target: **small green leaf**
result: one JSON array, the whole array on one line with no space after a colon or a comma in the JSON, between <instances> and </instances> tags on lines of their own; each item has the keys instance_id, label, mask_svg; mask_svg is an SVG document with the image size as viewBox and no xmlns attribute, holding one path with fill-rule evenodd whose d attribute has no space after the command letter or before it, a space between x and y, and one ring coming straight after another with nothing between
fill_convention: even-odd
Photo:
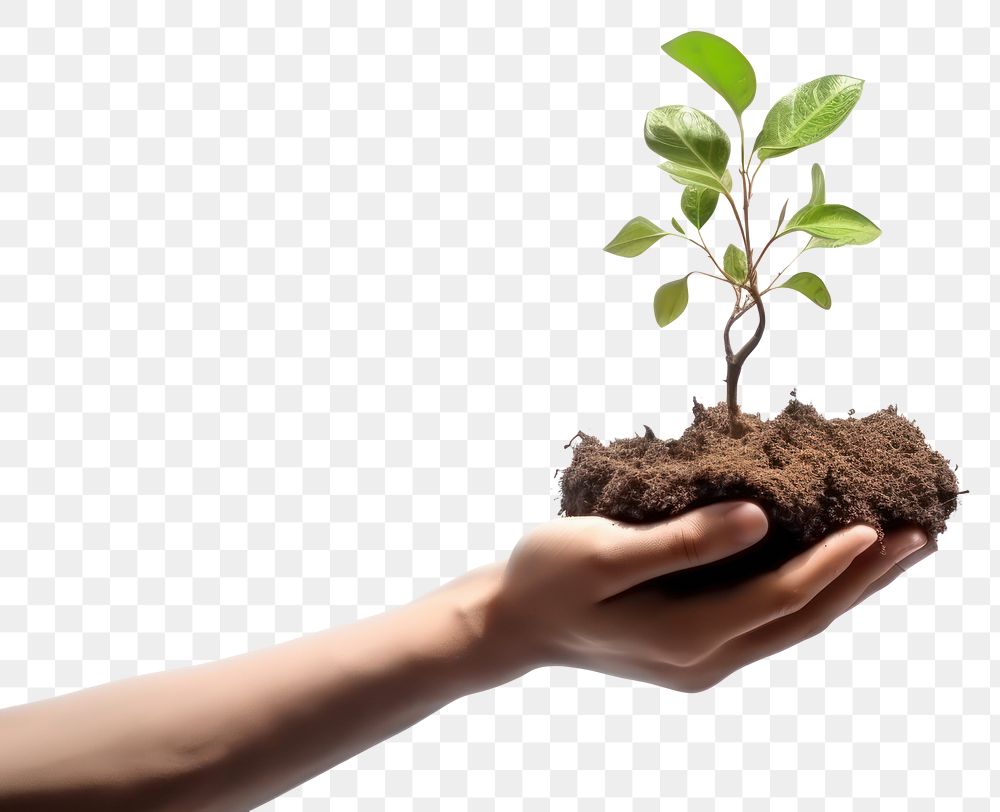
<instances>
[{"instance_id":1,"label":"small green leaf","mask_svg":"<svg viewBox=\"0 0 1000 812\"><path fill-rule=\"evenodd\" d=\"M602 250L616 255L630 258L638 256L662 238L668 234L645 217L636 217L629 221Z\"/></svg>"},{"instance_id":2,"label":"small green leaf","mask_svg":"<svg viewBox=\"0 0 1000 812\"><path fill-rule=\"evenodd\" d=\"M822 169L818 163L813 163L811 171L812 187L812 191L808 206L815 206L825 204L825 179Z\"/></svg>"},{"instance_id":3,"label":"small green leaf","mask_svg":"<svg viewBox=\"0 0 1000 812\"><path fill-rule=\"evenodd\" d=\"M714 34L698 31L690 31L662 45L662 50L700 77L726 100L738 118L752 101L756 91L756 78L752 67L744 55L732 44Z\"/></svg>"},{"instance_id":4,"label":"small green leaf","mask_svg":"<svg viewBox=\"0 0 1000 812\"><path fill-rule=\"evenodd\" d=\"M702 228L710 219L716 208L719 197L719 192L699 186L687 186L682 193L680 204L682 212L696 229Z\"/></svg>"},{"instance_id":5,"label":"small green leaf","mask_svg":"<svg viewBox=\"0 0 1000 812\"><path fill-rule=\"evenodd\" d=\"M874 240L881 234L881 230L865 216L843 205L826 203L814 206L807 206L795 214L789 221L782 234L794 231L803 231L824 241L823 247L836 247L844 245L859 245L866 244Z\"/></svg>"},{"instance_id":6,"label":"small green leaf","mask_svg":"<svg viewBox=\"0 0 1000 812\"><path fill-rule=\"evenodd\" d=\"M809 202L798 212L796 216L803 214L806 210L825 203L825 181L822 169L818 163L814 163L811 170L812 186L812 192ZM843 244L835 240L812 236L803 251L826 247L837 247Z\"/></svg>"},{"instance_id":7,"label":"small green leaf","mask_svg":"<svg viewBox=\"0 0 1000 812\"><path fill-rule=\"evenodd\" d=\"M817 276L808 272L798 272L779 287L792 289L801 293L823 309L830 309L832 302L831 297L825 283Z\"/></svg>"},{"instance_id":8,"label":"small green leaf","mask_svg":"<svg viewBox=\"0 0 1000 812\"><path fill-rule=\"evenodd\" d=\"M665 327L681 315L688 304L688 279L686 275L680 279L662 285L655 293L653 305L655 318L660 327Z\"/></svg>"},{"instance_id":9,"label":"small green leaf","mask_svg":"<svg viewBox=\"0 0 1000 812\"><path fill-rule=\"evenodd\" d=\"M741 284L745 282L748 274L747 259L745 252L733 244L730 244L725 251L723 261L723 269L727 277L736 284Z\"/></svg>"},{"instance_id":10,"label":"small green leaf","mask_svg":"<svg viewBox=\"0 0 1000 812\"><path fill-rule=\"evenodd\" d=\"M787 210L788 200L786 200L781 210L776 228L776 231L779 230L784 222Z\"/></svg>"},{"instance_id":11,"label":"small green leaf","mask_svg":"<svg viewBox=\"0 0 1000 812\"><path fill-rule=\"evenodd\" d=\"M685 231L684 230L679 223L676 218L672 218L671 223L673 227L679 234L684 235Z\"/></svg>"},{"instance_id":12,"label":"small green leaf","mask_svg":"<svg viewBox=\"0 0 1000 812\"><path fill-rule=\"evenodd\" d=\"M818 142L829 135L841 125L858 101L864 84L862 80L842 75L828 75L801 85L778 101L767 114L760 133L755 140L753 148L762 160L783 155L805 146Z\"/></svg>"},{"instance_id":13,"label":"small green leaf","mask_svg":"<svg viewBox=\"0 0 1000 812\"><path fill-rule=\"evenodd\" d=\"M677 181L688 185L696 185L728 192L725 181L731 148L729 138L718 124L701 111L682 105L672 105L651 110L647 115L644 128L645 142L654 152L667 160L659 166ZM729 189L732 182L729 177Z\"/></svg>"},{"instance_id":14,"label":"small green leaf","mask_svg":"<svg viewBox=\"0 0 1000 812\"><path fill-rule=\"evenodd\" d=\"M822 170L818 163L813 163L811 172L812 182L812 190L810 200L793 216L792 220L797 221L804 217L809 210L825 204L825 181ZM823 245L828 241L813 237L803 250L819 247L836 247L832 245Z\"/></svg>"}]
</instances>

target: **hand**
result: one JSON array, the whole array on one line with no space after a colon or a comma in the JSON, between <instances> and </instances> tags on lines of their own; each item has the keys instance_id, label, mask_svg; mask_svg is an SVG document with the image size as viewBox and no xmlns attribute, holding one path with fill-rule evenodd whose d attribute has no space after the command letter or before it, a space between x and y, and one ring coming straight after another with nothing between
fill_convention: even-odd
<instances>
[{"instance_id":1,"label":"hand","mask_svg":"<svg viewBox=\"0 0 1000 812\"><path fill-rule=\"evenodd\" d=\"M796 644L825 630L835 619L900 573L897 562L911 563L932 551L922 530L904 529L887 534L883 553L874 528L858 524L836 532L775 570L728 588L675 597L644 583L654 578L728 557L763 539L768 521L762 510L751 502L725 502L696 509L670 520L648 525L627 525L596 517L577 517L554 520L531 531L517 545L500 578L489 614L489 622L526 646L532 665L560 664L584 668L690 692L705 690L745 665Z\"/></svg>"}]
</instances>

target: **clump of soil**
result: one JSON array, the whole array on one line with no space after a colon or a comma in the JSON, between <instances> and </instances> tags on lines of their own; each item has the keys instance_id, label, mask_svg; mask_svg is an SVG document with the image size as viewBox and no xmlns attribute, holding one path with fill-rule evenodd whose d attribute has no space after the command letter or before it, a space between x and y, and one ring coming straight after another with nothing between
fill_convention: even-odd
<instances>
[{"instance_id":1,"label":"clump of soil","mask_svg":"<svg viewBox=\"0 0 1000 812\"><path fill-rule=\"evenodd\" d=\"M745 434L737 440L730 435L726 404L707 408L695 401L693 422L679 439L663 441L647 429L646 436L615 440L606 446L593 437L580 432L581 442L574 447L572 464L561 475L562 512L570 516L595 514L622 521L640 523L666 519L698 505L730 499L750 499L760 504L771 520L767 537L738 555L661 579L664 585L677 590L722 586L773 568L843 526L860 521L875 527L880 537L897 526L915 523L933 539L945 529L945 522L957 505L958 483L949 461L928 446L920 429L891 407L862 418L827 419L810 406L793 399L776 418L764 422L758 416L742 415Z\"/></svg>"}]
</instances>

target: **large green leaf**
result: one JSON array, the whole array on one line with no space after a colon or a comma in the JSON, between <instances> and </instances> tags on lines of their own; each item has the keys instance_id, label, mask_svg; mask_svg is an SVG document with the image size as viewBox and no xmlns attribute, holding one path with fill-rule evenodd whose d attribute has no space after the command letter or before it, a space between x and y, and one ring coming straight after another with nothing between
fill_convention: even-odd
<instances>
[{"instance_id":1,"label":"large green leaf","mask_svg":"<svg viewBox=\"0 0 1000 812\"><path fill-rule=\"evenodd\" d=\"M829 135L840 126L854 107L860 97L864 82L859 79L842 75L831 75L816 79L799 86L776 103L768 113L753 148L762 160L783 155L805 146L818 142Z\"/></svg>"},{"instance_id":2,"label":"large green leaf","mask_svg":"<svg viewBox=\"0 0 1000 812\"><path fill-rule=\"evenodd\" d=\"M830 309L832 302L829 292L823 281L817 276L808 272L798 272L779 287L792 289L801 293L823 309Z\"/></svg>"},{"instance_id":3,"label":"large green leaf","mask_svg":"<svg viewBox=\"0 0 1000 812\"><path fill-rule=\"evenodd\" d=\"M655 292L653 305L655 318L660 327L665 327L681 315L688 304L688 279L686 275L680 279L664 284Z\"/></svg>"},{"instance_id":4,"label":"large green leaf","mask_svg":"<svg viewBox=\"0 0 1000 812\"><path fill-rule=\"evenodd\" d=\"M729 138L718 124L701 111L682 105L670 105L650 111L645 120L644 132L647 145L657 154L667 160L659 166L676 180L687 185L696 185L727 192L725 184L726 169L731 149Z\"/></svg>"},{"instance_id":5,"label":"large green leaf","mask_svg":"<svg viewBox=\"0 0 1000 812\"><path fill-rule=\"evenodd\" d=\"M604 248L604 251L623 257L635 257L642 253L662 238L668 233L646 218L640 216L630 220Z\"/></svg>"},{"instance_id":6,"label":"large green leaf","mask_svg":"<svg viewBox=\"0 0 1000 812\"><path fill-rule=\"evenodd\" d=\"M686 218L698 229L702 228L710 219L716 208L720 192L700 186L687 186L682 193L680 203L681 209Z\"/></svg>"},{"instance_id":7,"label":"large green leaf","mask_svg":"<svg viewBox=\"0 0 1000 812\"><path fill-rule=\"evenodd\" d=\"M696 74L724 98L739 118L756 94L756 79L752 66L743 54L729 42L714 34L698 31L690 31L662 45L662 50Z\"/></svg>"},{"instance_id":8,"label":"large green leaf","mask_svg":"<svg viewBox=\"0 0 1000 812\"><path fill-rule=\"evenodd\" d=\"M747 258L745 252L733 244L730 244L725 251L723 261L723 269L726 276L732 281L737 284L741 284L746 281L748 270Z\"/></svg>"},{"instance_id":9,"label":"large green leaf","mask_svg":"<svg viewBox=\"0 0 1000 812\"><path fill-rule=\"evenodd\" d=\"M789 220L782 233L783 234L795 231L803 231L825 241L824 247L836 247L844 245L860 245L869 243L881 235L881 230L865 216L846 206L835 204L821 204L816 206L808 206L798 212Z\"/></svg>"}]
</instances>

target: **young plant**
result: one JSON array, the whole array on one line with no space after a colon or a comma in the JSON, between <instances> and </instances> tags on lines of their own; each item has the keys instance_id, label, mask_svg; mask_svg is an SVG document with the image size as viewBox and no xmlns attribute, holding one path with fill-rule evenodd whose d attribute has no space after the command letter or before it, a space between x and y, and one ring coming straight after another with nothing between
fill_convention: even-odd
<instances>
[{"instance_id":1,"label":"young plant","mask_svg":"<svg viewBox=\"0 0 1000 812\"><path fill-rule=\"evenodd\" d=\"M693 273L711 277L731 287L736 299L723 333L726 364L727 403L731 435L742 436L737 388L743 365L762 339L766 321L763 299L770 292L783 287L797 291L825 310L831 307L831 297L823 281L811 272L800 272L777 284L796 259L810 249L866 244L880 236L881 230L863 215L846 206L826 202L825 179L819 164L812 165L812 192L809 201L786 221L787 200L769 238L755 254L752 242L749 209L755 178L764 163L824 139L841 125L860 98L864 81L844 75L829 75L807 82L779 100L770 110L747 156L742 115L756 95L756 76L748 60L736 47L716 35L692 30L666 43L661 48L718 92L735 113L740 139L740 159L737 171L742 192L742 213L732 193L733 177L728 167L732 145L725 131L704 112L680 104L652 109L646 116L644 131L645 143L665 161L658 166L683 187L679 206L698 239L691 238L675 217L668 232L643 216L629 221L603 250L623 257L636 257L666 236L687 240L705 253L717 272L692 271L658 288L652 305L657 323L663 328L680 316L688 304L688 279ZM700 232L715 212L720 196L726 200L736 220L743 246L728 245L720 263ZM804 232L811 237L789 264L761 288L757 272L771 244L795 232ZM735 352L729 336L735 323L751 310L756 310L758 321L754 334Z\"/></svg>"}]
</instances>

